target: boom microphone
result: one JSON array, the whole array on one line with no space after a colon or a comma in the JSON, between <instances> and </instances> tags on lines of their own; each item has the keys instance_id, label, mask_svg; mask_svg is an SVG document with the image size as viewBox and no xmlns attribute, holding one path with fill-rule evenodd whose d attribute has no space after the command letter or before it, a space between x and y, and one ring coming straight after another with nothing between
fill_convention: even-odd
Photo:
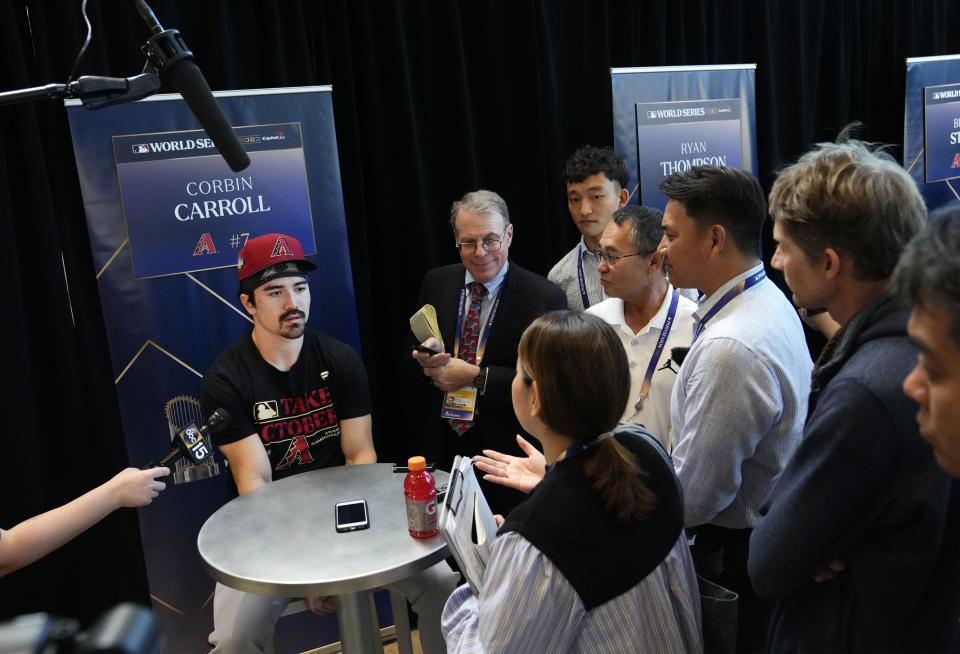
<instances>
[{"instance_id":1,"label":"boom microphone","mask_svg":"<svg viewBox=\"0 0 960 654\"><path fill-rule=\"evenodd\" d=\"M143 47L143 51L148 60L156 66L163 81L170 80L181 95L226 162L235 173L249 167L250 159L223 113L201 71L192 60L193 54L186 45L179 31L175 29L164 30L151 9L144 0L135 0L138 11L153 34Z\"/></svg>"},{"instance_id":2,"label":"boom microphone","mask_svg":"<svg viewBox=\"0 0 960 654\"><path fill-rule=\"evenodd\" d=\"M171 451L156 465L167 466L182 457L186 458L194 465L202 464L213 451L212 435L224 429L230 420L229 412L218 407L199 430L193 423L177 433L172 442Z\"/></svg>"}]
</instances>

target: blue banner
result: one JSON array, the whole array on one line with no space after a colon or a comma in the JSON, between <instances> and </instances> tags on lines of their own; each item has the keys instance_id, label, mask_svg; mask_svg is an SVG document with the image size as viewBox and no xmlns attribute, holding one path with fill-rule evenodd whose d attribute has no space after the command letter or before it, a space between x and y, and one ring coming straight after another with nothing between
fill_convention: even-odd
<instances>
[{"instance_id":1,"label":"blue banner","mask_svg":"<svg viewBox=\"0 0 960 654\"><path fill-rule=\"evenodd\" d=\"M661 209L666 206L666 199L659 190L659 185L665 177L678 172L684 172L697 165L718 165L741 168L741 126L739 101L735 99L645 103L636 104L637 123L638 165L640 185L640 204Z\"/></svg>"},{"instance_id":2,"label":"blue banner","mask_svg":"<svg viewBox=\"0 0 960 654\"><path fill-rule=\"evenodd\" d=\"M740 167L757 174L755 100L755 64L740 65L642 68L615 68L611 70L614 130L614 149L626 162L631 175L631 202L663 209L666 203L659 191L659 183L668 175L698 164L716 164Z\"/></svg>"},{"instance_id":3,"label":"blue banner","mask_svg":"<svg viewBox=\"0 0 960 654\"><path fill-rule=\"evenodd\" d=\"M201 374L232 341L250 332L253 324L237 298L236 255L245 238L282 230L298 237L319 267L313 274L310 327L327 332L359 349L359 336L346 230L330 87L217 93L220 105L250 154L252 165L240 173L231 173L179 95L154 96L140 102L90 111L68 101L68 113L130 465L143 466L169 452L171 436L190 423L203 420L198 403ZM228 499L227 470L212 467L196 482L183 461L177 463L176 479L156 501L138 512L153 606L166 638L166 652L203 652L212 626L212 581L202 569L196 547L196 535L206 518ZM313 621L306 628L282 628L283 650L304 649L337 640L335 615L322 619L309 613L284 618L283 622Z\"/></svg>"},{"instance_id":4,"label":"blue banner","mask_svg":"<svg viewBox=\"0 0 960 654\"><path fill-rule=\"evenodd\" d=\"M914 179L930 211L946 204L960 199L960 187L955 179L960 176L960 127L957 123L960 119L960 55L953 56L909 58L906 63L906 86L904 110L904 166Z\"/></svg>"},{"instance_id":5,"label":"blue banner","mask_svg":"<svg viewBox=\"0 0 960 654\"><path fill-rule=\"evenodd\" d=\"M274 231L289 234L301 241L308 255L316 252L311 219L311 211L300 126L297 122L236 128L236 132L252 160L250 166L240 173L233 173L202 130L115 136L113 142L134 275L143 278L235 266L238 251L250 236Z\"/></svg>"},{"instance_id":6,"label":"blue banner","mask_svg":"<svg viewBox=\"0 0 960 654\"><path fill-rule=\"evenodd\" d=\"M925 87L924 109L925 113L924 128L926 183L943 181L960 177L960 84Z\"/></svg>"}]
</instances>

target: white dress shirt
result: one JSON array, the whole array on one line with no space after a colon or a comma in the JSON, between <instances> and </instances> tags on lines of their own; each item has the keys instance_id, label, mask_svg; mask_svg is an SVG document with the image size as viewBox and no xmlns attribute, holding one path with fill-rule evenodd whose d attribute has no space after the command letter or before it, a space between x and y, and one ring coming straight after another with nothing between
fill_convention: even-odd
<instances>
[{"instance_id":1,"label":"white dress shirt","mask_svg":"<svg viewBox=\"0 0 960 654\"><path fill-rule=\"evenodd\" d=\"M707 322L704 330L692 346L680 370L671 401L675 467L684 491L686 527L708 524L737 529L752 528L776 477L799 443L806 414L812 367L800 321L792 304L768 278L734 297ZM762 270L762 263L732 279L702 301L693 316L694 326L734 285Z\"/></svg>"}]
</instances>

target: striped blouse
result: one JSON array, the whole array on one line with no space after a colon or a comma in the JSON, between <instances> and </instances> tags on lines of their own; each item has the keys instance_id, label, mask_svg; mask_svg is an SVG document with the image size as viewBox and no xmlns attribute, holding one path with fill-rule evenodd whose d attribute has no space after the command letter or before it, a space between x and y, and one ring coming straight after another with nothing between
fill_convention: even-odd
<instances>
[{"instance_id":1,"label":"striped blouse","mask_svg":"<svg viewBox=\"0 0 960 654\"><path fill-rule=\"evenodd\" d=\"M448 652L469 653L571 652L588 654L702 652L699 597L696 577L684 534L658 567L630 590L590 611L586 611L575 590L546 556L516 532L508 532L496 539L478 598L467 585L459 587L450 597L443 612L442 625Z\"/></svg>"}]
</instances>

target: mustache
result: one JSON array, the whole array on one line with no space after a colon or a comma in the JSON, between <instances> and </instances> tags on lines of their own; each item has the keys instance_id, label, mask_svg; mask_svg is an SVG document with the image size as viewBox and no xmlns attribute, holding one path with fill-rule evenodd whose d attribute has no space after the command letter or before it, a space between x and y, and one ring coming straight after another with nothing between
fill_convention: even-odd
<instances>
[{"instance_id":1,"label":"mustache","mask_svg":"<svg viewBox=\"0 0 960 654\"><path fill-rule=\"evenodd\" d=\"M306 317L304 312L298 309L291 309L280 316L280 322L284 321L290 317L298 317L304 321Z\"/></svg>"}]
</instances>

